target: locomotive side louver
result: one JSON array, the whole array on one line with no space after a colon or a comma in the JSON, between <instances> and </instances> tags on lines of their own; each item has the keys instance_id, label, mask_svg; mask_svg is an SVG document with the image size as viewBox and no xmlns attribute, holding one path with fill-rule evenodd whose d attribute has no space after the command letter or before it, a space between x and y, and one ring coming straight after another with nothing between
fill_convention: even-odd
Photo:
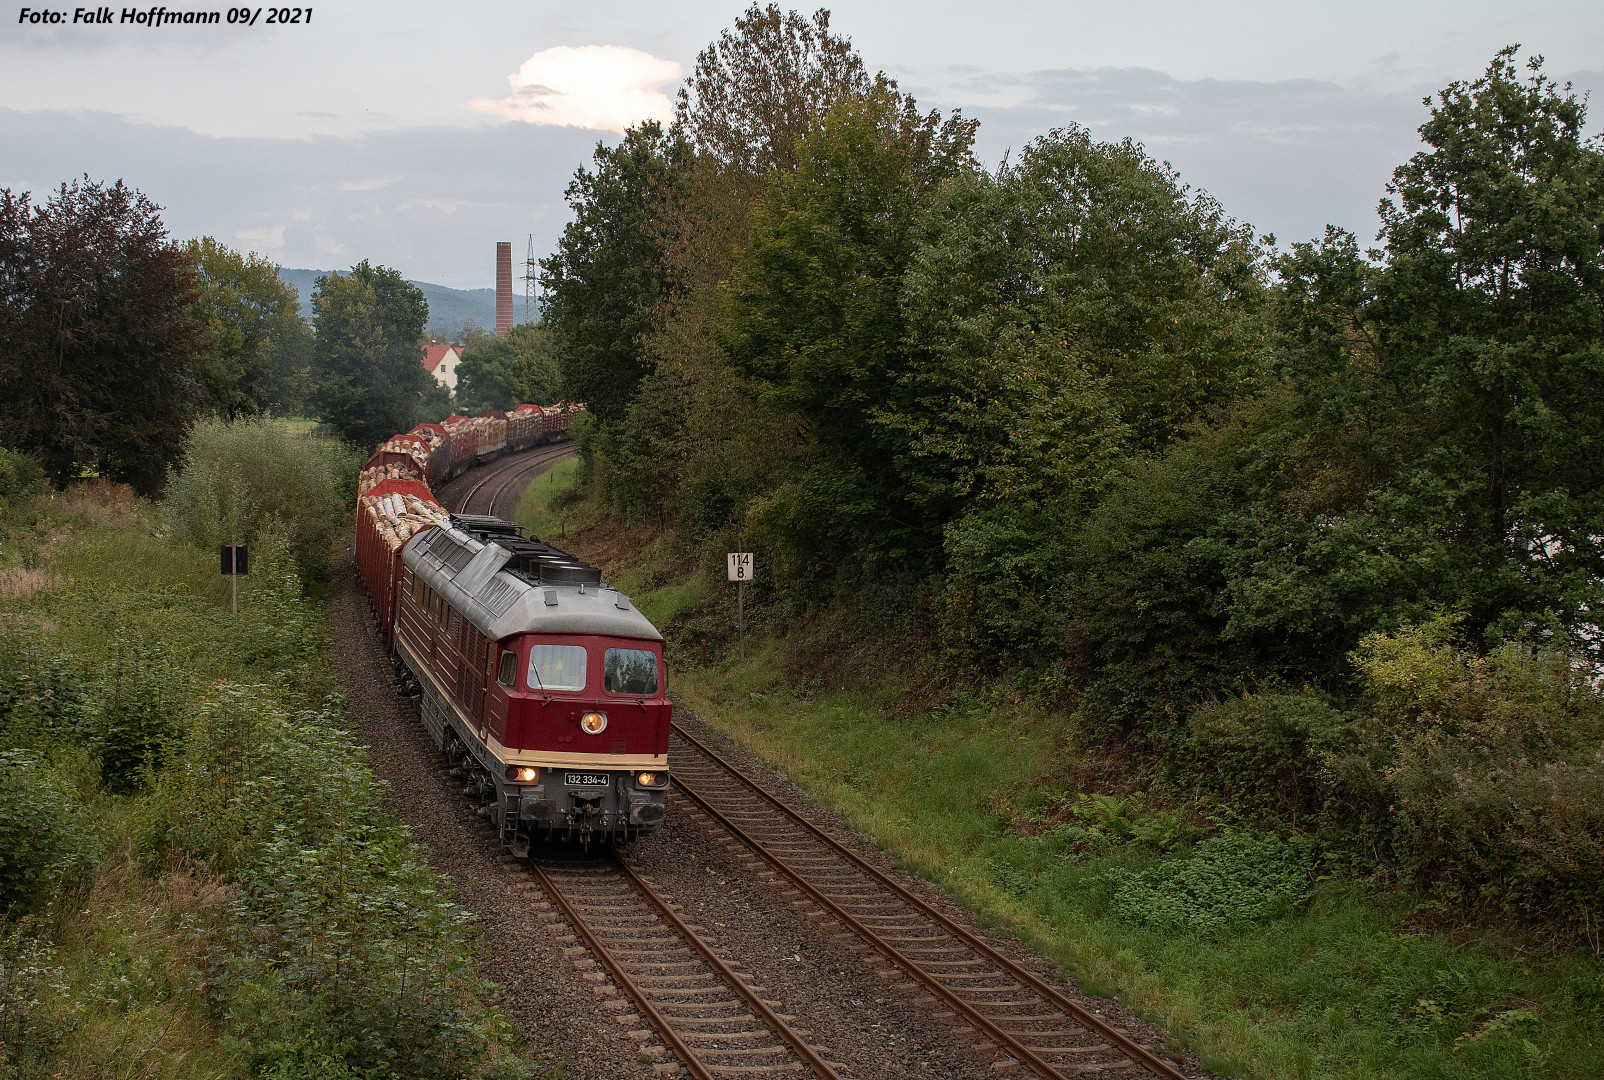
<instances>
[{"instance_id":1,"label":"locomotive side louver","mask_svg":"<svg viewBox=\"0 0 1604 1080\"><path fill-rule=\"evenodd\" d=\"M479 596L480 601L496 619L505 614L520 595L520 588L513 582L505 578L499 577L493 579Z\"/></svg>"}]
</instances>

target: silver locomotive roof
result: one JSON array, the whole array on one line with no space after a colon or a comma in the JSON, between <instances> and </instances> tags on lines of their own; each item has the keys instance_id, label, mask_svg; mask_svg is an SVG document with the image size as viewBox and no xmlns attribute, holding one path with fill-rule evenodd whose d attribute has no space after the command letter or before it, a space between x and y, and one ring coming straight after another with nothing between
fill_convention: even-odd
<instances>
[{"instance_id":1,"label":"silver locomotive roof","mask_svg":"<svg viewBox=\"0 0 1604 1080\"><path fill-rule=\"evenodd\" d=\"M407 543L402 552L403 563L492 641L524 632L596 634L662 641L662 634L618 590L601 583L535 583L502 568L512 559L512 553L494 542L486 543L455 527L443 523L423 531Z\"/></svg>"}]
</instances>

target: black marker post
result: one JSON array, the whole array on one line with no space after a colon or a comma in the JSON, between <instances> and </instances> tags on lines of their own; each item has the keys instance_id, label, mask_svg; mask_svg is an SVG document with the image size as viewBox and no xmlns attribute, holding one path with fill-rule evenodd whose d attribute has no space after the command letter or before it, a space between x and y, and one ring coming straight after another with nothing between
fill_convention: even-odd
<instances>
[{"instance_id":1,"label":"black marker post","mask_svg":"<svg viewBox=\"0 0 1604 1080\"><path fill-rule=\"evenodd\" d=\"M248 573L248 546L237 544L220 545L220 563L221 573L231 577L231 612L237 615L237 577Z\"/></svg>"}]
</instances>

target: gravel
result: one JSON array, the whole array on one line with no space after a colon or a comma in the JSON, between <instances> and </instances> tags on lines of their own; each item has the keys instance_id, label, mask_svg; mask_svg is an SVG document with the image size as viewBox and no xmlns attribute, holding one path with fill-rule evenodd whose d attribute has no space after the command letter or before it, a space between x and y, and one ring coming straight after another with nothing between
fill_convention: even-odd
<instances>
[{"instance_id":1,"label":"gravel","mask_svg":"<svg viewBox=\"0 0 1604 1080\"><path fill-rule=\"evenodd\" d=\"M455 883L458 902L477 916L485 934L480 973L503 988L500 1002L538 1061L550 1066L566 1061L571 1080L597 1080L658 1074L625 1023L605 1003L618 992L586 981L564 950L576 943L572 934L529 883L528 874L502 851L494 828L479 817L448 776L440 754L398 687L348 547L335 562L329 620L336 660L350 696L351 720L369 747L375 771L389 786L388 804L399 819L414 828L432 867Z\"/></svg>"},{"instance_id":2,"label":"gravel","mask_svg":"<svg viewBox=\"0 0 1604 1080\"><path fill-rule=\"evenodd\" d=\"M329 621L337 662L351 697L351 719L367 744L395 815L414 828L432 867L455 883L458 901L477 916L485 934L481 973L502 988L500 1002L538 1062L573 1080L659 1076L680 1071L612 985L596 979L595 967L574 936L447 775L442 759L398 686L347 545L335 563ZM1019 1076L1021 1072L940 1005L817 910L684 800L675 796L664 829L630 847L630 860L727 961L745 971L848 1078ZM873 864L1011 958L1056 981L1050 964L1013 939L995 936L976 925L971 914L924 880L897 872L888 857L680 705L675 719ZM1072 985L1059 986L1147 1045L1162 1045L1166 1038L1116 1002L1082 995ZM1195 1059L1178 1058L1188 1075L1203 1075Z\"/></svg>"}]
</instances>

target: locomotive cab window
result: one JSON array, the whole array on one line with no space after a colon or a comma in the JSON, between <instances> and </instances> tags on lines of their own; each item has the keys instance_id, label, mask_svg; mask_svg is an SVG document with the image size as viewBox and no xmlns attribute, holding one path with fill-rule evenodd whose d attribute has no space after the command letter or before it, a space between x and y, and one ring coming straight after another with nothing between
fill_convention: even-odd
<instances>
[{"instance_id":1,"label":"locomotive cab window","mask_svg":"<svg viewBox=\"0 0 1604 1080\"><path fill-rule=\"evenodd\" d=\"M648 695L657 694L659 682L656 656L650 650L611 648L606 650L604 662L604 689L610 693Z\"/></svg>"},{"instance_id":2,"label":"locomotive cab window","mask_svg":"<svg viewBox=\"0 0 1604 1080\"><path fill-rule=\"evenodd\" d=\"M531 648L527 677L528 688L539 690L583 690L585 686L586 650L581 646L538 644Z\"/></svg>"},{"instance_id":3,"label":"locomotive cab window","mask_svg":"<svg viewBox=\"0 0 1604 1080\"><path fill-rule=\"evenodd\" d=\"M502 651L500 658L498 680L503 685L509 687L514 685L516 681L517 655L513 650Z\"/></svg>"}]
</instances>

